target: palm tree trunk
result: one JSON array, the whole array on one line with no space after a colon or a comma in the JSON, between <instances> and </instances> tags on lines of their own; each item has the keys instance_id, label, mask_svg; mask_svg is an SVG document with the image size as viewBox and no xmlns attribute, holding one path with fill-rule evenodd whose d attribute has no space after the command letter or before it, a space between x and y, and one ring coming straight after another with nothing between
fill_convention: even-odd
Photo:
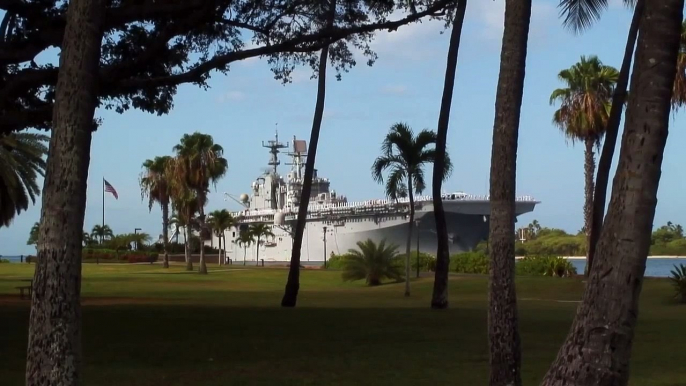
<instances>
[{"instance_id":1,"label":"palm tree trunk","mask_svg":"<svg viewBox=\"0 0 686 386\"><path fill-rule=\"evenodd\" d=\"M496 98L490 174L490 198L491 208L489 234L489 252L490 258L489 281L489 305L488 320L490 363L490 385L521 385L521 346L518 328L518 317L515 284L515 219L516 161L521 106L523 95L529 26L531 13L532 0L506 0L504 26L499 77Z\"/></svg>"},{"instance_id":2,"label":"palm tree trunk","mask_svg":"<svg viewBox=\"0 0 686 386\"><path fill-rule=\"evenodd\" d=\"M188 238L188 234L187 230L188 226L184 226L184 244L185 250L186 266L186 270L189 271L193 271L192 253L191 252L190 247L190 243Z\"/></svg>"},{"instance_id":3,"label":"palm tree trunk","mask_svg":"<svg viewBox=\"0 0 686 386\"><path fill-rule=\"evenodd\" d=\"M218 265L222 265L222 237L221 234L218 238Z\"/></svg>"},{"instance_id":4,"label":"palm tree trunk","mask_svg":"<svg viewBox=\"0 0 686 386\"><path fill-rule=\"evenodd\" d=\"M259 254L260 238L259 234L257 238L256 249L256 266L259 266Z\"/></svg>"},{"instance_id":5,"label":"palm tree trunk","mask_svg":"<svg viewBox=\"0 0 686 386\"><path fill-rule=\"evenodd\" d=\"M437 127L436 158L434 163L432 188L433 202L437 236L437 257L431 307L435 309L444 309L448 307L448 281L449 259L449 244L446 220L441 194L444 171L446 167L445 160L447 137L458 56L461 35L466 7L466 0L458 0L454 18L448 50L443 92Z\"/></svg>"},{"instance_id":6,"label":"palm tree trunk","mask_svg":"<svg viewBox=\"0 0 686 386\"><path fill-rule=\"evenodd\" d=\"M163 236L164 240L163 241L164 253L163 268L169 268L169 245L168 238L169 216L169 204L165 202L162 206L163 224Z\"/></svg>"},{"instance_id":7,"label":"palm tree trunk","mask_svg":"<svg viewBox=\"0 0 686 386\"><path fill-rule=\"evenodd\" d=\"M198 274L207 274L208 272L205 259L204 236L207 232L205 220L204 208L200 205L198 218L200 225L200 252L199 265L199 269Z\"/></svg>"},{"instance_id":8,"label":"palm tree trunk","mask_svg":"<svg viewBox=\"0 0 686 386\"><path fill-rule=\"evenodd\" d=\"M594 182L595 166L594 148L595 140L591 139L586 139L585 142L584 165L584 176L585 180L584 187L584 205L583 209L584 217L584 225L586 238L587 264L585 270L585 274L587 277L589 271L588 256L588 252L590 248L590 235L592 231L593 205Z\"/></svg>"},{"instance_id":9,"label":"palm tree trunk","mask_svg":"<svg viewBox=\"0 0 686 386\"><path fill-rule=\"evenodd\" d=\"M296 307L299 286L300 262L302 243L306 222L307 211L310 199L314 166L324 109L326 92L326 69L328 61L329 46L325 46L321 51L318 69L318 88L309 146L305 169L305 173L298 211L288 278L283 298L281 303L282 307ZM332 28L335 17L336 0L330 0L330 8L327 22L328 28Z\"/></svg>"},{"instance_id":10,"label":"palm tree trunk","mask_svg":"<svg viewBox=\"0 0 686 386\"><path fill-rule=\"evenodd\" d=\"M53 114L53 121L43 192L41 222L29 324L26 372L26 386L56 385L73 386L81 384L81 309L80 302L82 249L81 240L83 229L94 112L97 104L97 83L104 5L102 0L71 0L66 15L66 24L61 51Z\"/></svg>"},{"instance_id":11,"label":"palm tree trunk","mask_svg":"<svg viewBox=\"0 0 686 386\"><path fill-rule=\"evenodd\" d=\"M587 260L586 275L592 269L596 245L602 228L610 170L618 133L627 90L632 58L638 33L640 20L644 6L644 0L637 0L628 36L623 60L618 79L613 96L611 109L608 120L604 142L598 165L593 201L592 220L587 252Z\"/></svg>"},{"instance_id":12,"label":"palm tree trunk","mask_svg":"<svg viewBox=\"0 0 686 386\"><path fill-rule=\"evenodd\" d=\"M544 386L563 385L627 385L629 376L629 363L638 311L638 304L650 242L663 157L668 131L672 91L675 76L684 0L664 0L659 2L646 2L640 22L640 29L631 82L633 92L629 96L622 144L609 207L604 227L597 246L597 258L591 271L584 295L569 333L543 382Z\"/></svg>"},{"instance_id":13,"label":"palm tree trunk","mask_svg":"<svg viewBox=\"0 0 686 386\"><path fill-rule=\"evenodd\" d=\"M244 245L244 257L243 264L245 267L246 263L246 258L247 250L247 246Z\"/></svg>"},{"instance_id":14,"label":"palm tree trunk","mask_svg":"<svg viewBox=\"0 0 686 386\"><path fill-rule=\"evenodd\" d=\"M410 296L410 271L411 261L410 257L411 249L411 245L413 230L415 211L414 204L414 200L412 186L412 176L408 171L408 187L409 207L410 211L409 220L408 237L407 241L405 269L405 296L408 297Z\"/></svg>"}]
</instances>

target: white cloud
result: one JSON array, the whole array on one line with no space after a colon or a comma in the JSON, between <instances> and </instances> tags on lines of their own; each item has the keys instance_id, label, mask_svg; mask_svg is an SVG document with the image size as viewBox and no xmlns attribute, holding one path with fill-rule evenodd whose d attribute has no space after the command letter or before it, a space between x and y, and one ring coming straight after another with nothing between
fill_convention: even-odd
<instances>
[{"instance_id":1,"label":"white cloud","mask_svg":"<svg viewBox=\"0 0 686 386\"><path fill-rule=\"evenodd\" d=\"M393 94L398 95L405 94L407 90L407 88L403 85L388 85L384 87L383 87L381 91L385 94Z\"/></svg>"},{"instance_id":2,"label":"white cloud","mask_svg":"<svg viewBox=\"0 0 686 386\"><path fill-rule=\"evenodd\" d=\"M396 32L378 32L371 47L383 58L388 58L410 60L424 59L433 60L436 55L445 56L445 51L436 52L425 42L439 37L444 28L444 21L427 19L420 22L400 27ZM463 39L471 39L475 38L500 44L504 28L504 15L505 5L504 0L489 1L485 0L468 2L465 18L465 26L463 30ZM530 30L530 42L543 39L547 36L550 30L559 24L557 12L554 4L547 0L533 0ZM468 27L476 26L476 34L466 31ZM403 18L403 14L394 14L391 19Z\"/></svg>"},{"instance_id":3,"label":"white cloud","mask_svg":"<svg viewBox=\"0 0 686 386\"><path fill-rule=\"evenodd\" d=\"M243 92L232 90L234 91L229 91L219 96L217 99L218 102L221 103L233 101L239 101L245 99L245 95Z\"/></svg>"}]
</instances>

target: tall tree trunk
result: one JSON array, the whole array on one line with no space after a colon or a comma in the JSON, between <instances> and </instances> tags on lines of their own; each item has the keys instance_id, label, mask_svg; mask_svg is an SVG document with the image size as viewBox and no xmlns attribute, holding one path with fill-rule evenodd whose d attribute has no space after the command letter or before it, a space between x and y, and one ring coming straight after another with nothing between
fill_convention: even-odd
<instances>
[{"instance_id":1,"label":"tall tree trunk","mask_svg":"<svg viewBox=\"0 0 686 386\"><path fill-rule=\"evenodd\" d=\"M204 243L205 239L204 237L207 232L207 224L205 223L205 219L204 208L200 205L198 218L200 225L200 248L199 269L198 274L207 274L208 272L205 259L205 254Z\"/></svg>"},{"instance_id":2,"label":"tall tree trunk","mask_svg":"<svg viewBox=\"0 0 686 386\"><path fill-rule=\"evenodd\" d=\"M611 166L627 91L629 75L631 70L631 64L639 28L639 24L644 6L644 0L637 0L628 36L623 60L618 79L613 96L611 109L608 120L604 142L599 160L593 199L592 221L588 245L586 275L592 269L596 245L601 233L605 209L607 190Z\"/></svg>"},{"instance_id":3,"label":"tall tree trunk","mask_svg":"<svg viewBox=\"0 0 686 386\"><path fill-rule=\"evenodd\" d=\"M586 239L586 250L587 264L585 270L585 274L587 277L589 271L588 256L588 252L590 249L590 235L592 231L593 205L594 181L595 167L594 146L596 143L594 139L585 139L584 166L584 205L583 209L584 217L584 228Z\"/></svg>"},{"instance_id":4,"label":"tall tree trunk","mask_svg":"<svg viewBox=\"0 0 686 386\"><path fill-rule=\"evenodd\" d=\"M61 51L53 114L53 122L44 184L39 238L29 325L26 373L26 386L52 385L75 386L80 384L81 354L81 309L80 305L82 238L94 113L97 103L97 81L102 33L102 16L105 4L100 0L71 0L66 15L66 26Z\"/></svg>"},{"instance_id":5,"label":"tall tree trunk","mask_svg":"<svg viewBox=\"0 0 686 386\"><path fill-rule=\"evenodd\" d=\"M445 160L447 137L458 56L461 35L467 0L458 0L455 12L448 51L443 92L437 127L436 158L433 169L432 193L437 236L437 258L431 304L433 309L444 309L448 307L448 282L449 260L449 244L446 220L441 194L444 172L446 167Z\"/></svg>"},{"instance_id":6,"label":"tall tree trunk","mask_svg":"<svg viewBox=\"0 0 686 386\"><path fill-rule=\"evenodd\" d=\"M410 211L409 218L408 239L407 239L405 275L405 296L408 297L410 296L410 272L411 260L410 256L411 250L411 245L413 229L415 212L414 203L412 184L413 175L408 171L408 187L409 207Z\"/></svg>"},{"instance_id":7,"label":"tall tree trunk","mask_svg":"<svg viewBox=\"0 0 686 386\"><path fill-rule=\"evenodd\" d=\"M188 226L184 226L184 244L185 250L186 266L186 270L189 271L193 271L192 252L190 246L190 242L188 234Z\"/></svg>"},{"instance_id":8,"label":"tall tree trunk","mask_svg":"<svg viewBox=\"0 0 686 386\"><path fill-rule=\"evenodd\" d=\"M318 68L318 88L310 140L305 168L305 172L298 212L294 237L288 277L283 298L282 297L281 307L296 307L299 286L300 262L302 243L306 222L307 211L310 199L314 167L325 102L326 88L326 70L328 59L329 46L325 46L321 51ZM336 0L330 0L329 10L329 14L327 18L327 28L332 28L335 17Z\"/></svg>"},{"instance_id":9,"label":"tall tree trunk","mask_svg":"<svg viewBox=\"0 0 686 386\"><path fill-rule=\"evenodd\" d=\"M490 385L521 385L521 346L518 328L518 317L515 284L515 219L516 164L520 115L524 85L529 28L532 0L506 0L504 26L499 77L496 97L490 175L490 201L491 207L489 237L490 268L489 273L489 303L488 322L490 361Z\"/></svg>"},{"instance_id":10,"label":"tall tree trunk","mask_svg":"<svg viewBox=\"0 0 686 386\"><path fill-rule=\"evenodd\" d=\"M602 385L622 386L628 383L629 363L638 311L638 302L649 249L664 150L668 133L669 118L683 13L684 0L646 1L640 23L640 31L635 58L621 149L606 220L597 247L597 258L591 271L584 295L571 329L552 366L543 381L543 385Z\"/></svg>"},{"instance_id":11,"label":"tall tree trunk","mask_svg":"<svg viewBox=\"0 0 686 386\"><path fill-rule=\"evenodd\" d=\"M218 248L219 246L218 253L218 265L222 265L222 238L221 234L218 238Z\"/></svg>"},{"instance_id":12,"label":"tall tree trunk","mask_svg":"<svg viewBox=\"0 0 686 386\"><path fill-rule=\"evenodd\" d=\"M257 238L256 249L256 266L259 266L259 250L260 242L260 238L259 234Z\"/></svg>"},{"instance_id":13,"label":"tall tree trunk","mask_svg":"<svg viewBox=\"0 0 686 386\"><path fill-rule=\"evenodd\" d=\"M248 246L244 245L244 256L243 263L244 267L246 265L246 261L247 247Z\"/></svg>"},{"instance_id":14,"label":"tall tree trunk","mask_svg":"<svg viewBox=\"0 0 686 386\"><path fill-rule=\"evenodd\" d=\"M168 239L169 217L169 202L162 204L163 224L163 234L164 242L163 240L164 253L163 268L169 268L169 244Z\"/></svg>"}]
</instances>

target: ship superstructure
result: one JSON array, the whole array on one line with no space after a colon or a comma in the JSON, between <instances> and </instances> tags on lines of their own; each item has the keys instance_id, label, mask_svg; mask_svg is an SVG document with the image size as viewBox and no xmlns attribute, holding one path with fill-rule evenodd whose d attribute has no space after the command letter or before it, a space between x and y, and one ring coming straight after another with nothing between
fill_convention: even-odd
<instances>
[{"instance_id":1,"label":"ship superstructure","mask_svg":"<svg viewBox=\"0 0 686 386\"><path fill-rule=\"evenodd\" d=\"M227 198L233 198L245 208L232 214L239 220L239 226L226 231L225 235L227 256L231 259L253 261L257 258L267 261L288 261L291 255L292 237L300 204L307 150L306 141L293 138L292 144L280 142L277 133L274 139L261 144L270 151L269 167L251 184L251 192L242 194L236 199L227 193ZM323 261L325 255L332 253L340 254L356 247L356 243L370 238L378 242L383 239L399 246L402 254L407 238L407 224L409 216L409 198L395 200L379 199L360 201L351 201L331 188L330 179L319 176L315 168L314 172L301 253L301 261ZM490 208L489 196L473 196L460 191L442 195L452 253L470 250L488 236ZM415 196L415 219L417 227L413 237L413 251L418 247L421 252L436 254L436 235L432 196ZM274 236L261 240L259 245L243 245L237 242L240 233L257 223L268 224ZM531 212L538 202L531 196L521 196L516 199L516 215ZM279 153L289 147L290 171L282 177L277 169L280 164ZM217 239L211 242L217 246Z\"/></svg>"}]
</instances>

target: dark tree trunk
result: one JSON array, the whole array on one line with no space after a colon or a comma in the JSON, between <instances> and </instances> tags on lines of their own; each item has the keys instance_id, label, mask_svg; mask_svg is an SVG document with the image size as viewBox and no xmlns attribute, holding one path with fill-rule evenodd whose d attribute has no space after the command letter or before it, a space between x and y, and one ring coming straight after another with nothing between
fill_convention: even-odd
<instances>
[{"instance_id":1,"label":"dark tree trunk","mask_svg":"<svg viewBox=\"0 0 686 386\"><path fill-rule=\"evenodd\" d=\"M621 149L606 220L597 247L597 258L591 271L584 295L569 333L543 382L545 386L578 385L625 386L629 381L629 363L638 311L638 302L649 249L664 150L668 133L669 118L683 13L684 0L664 0L645 3L640 23L640 32L636 51Z\"/></svg>"},{"instance_id":2,"label":"dark tree trunk","mask_svg":"<svg viewBox=\"0 0 686 386\"><path fill-rule=\"evenodd\" d=\"M432 192L437 235L437 258L434 283L431 303L431 307L435 309L444 309L448 307L448 282L449 260L449 244L446 220L441 194L444 171L446 167L445 160L447 137L458 56L461 35L467 0L458 0L452 27L448 51L445 77L437 128L436 157L433 170Z\"/></svg>"},{"instance_id":3,"label":"dark tree trunk","mask_svg":"<svg viewBox=\"0 0 686 386\"><path fill-rule=\"evenodd\" d=\"M499 77L496 97L490 175L490 198L491 210L489 226L489 253L490 257L489 282L489 303L488 322L490 361L490 385L521 385L521 346L518 328L518 317L515 284L515 216L516 164L520 115L524 85L529 27L531 12L531 0L506 0L504 26Z\"/></svg>"},{"instance_id":4,"label":"dark tree trunk","mask_svg":"<svg viewBox=\"0 0 686 386\"><path fill-rule=\"evenodd\" d=\"M163 222L163 237L164 239L163 243L164 249L164 253L163 268L169 268L169 245L168 238L169 216L169 204L165 202L162 206Z\"/></svg>"},{"instance_id":5,"label":"dark tree trunk","mask_svg":"<svg viewBox=\"0 0 686 386\"><path fill-rule=\"evenodd\" d=\"M26 386L50 385L75 386L80 384L81 352L81 309L80 305L82 237L94 112L97 104L97 80L102 32L103 1L71 0L66 15L67 22L61 51L53 117L53 123L43 193L40 233L30 316L26 372Z\"/></svg>"},{"instance_id":6,"label":"dark tree trunk","mask_svg":"<svg viewBox=\"0 0 686 386\"><path fill-rule=\"evenodd\" d=\"M590 272L593 265L596 245L602 229L610 171L625 100L634 49L639 29L639 23L644 5L644 0L637 0L628 36L623 60L612 101L611 109L607 124L604 142L599 160L593 199L593 213L587 253L587 264L586 273Z\"/></svg>"},{"instance_id":7,"label":"dark tree trunk","mask_svg":"<svg viewBox=\"0 0 686 386\"><path fill-rule=\"evenodd\" d=\"M325 46L321 51L318 69L318 89L312 128L305 169L305 173L299 206L294 237L288 277L284 295L281 303L282 307L296 307L297 299L299 288L299 275L302 240L306 223L307 209L309 204L315 160L324 109L326 90L326 71L329 47ZM327 23L330 29L333 25L335 17L335 12L336 0L330 0L330 8Z\"/></svg>"},{"instance_id":8,"label":"dark tree trunk","mask_svg":"<svg viewBox=\"0 0 686 386\"><path fill-rule=\"evenodd\" d=\"M406 252L405 283L405 296L410 297L410 271L411 261L410 257L411 249L411 245L415 213L413 192L412 185L412 175L408 172L408 187L409 207L410 211L409 218L409 224L407 244Z\"/></svg>"},{"instance_id":9,"label":"dark tree trunk","mask_svg":"<svg viewBox=\"0 0 686 386\"><path fill-rule=\"evenodd\" d=\"M204 237L207 232L205 220L204 208L201 206L199 209L199 213L198 218L200 225L199 240L200 238L200 248L199 269L198 274L208 274L208 272L205 260L205 254L204 245L205 237Z\"/></svg>"},{"instance_id":10,"label":"dark tree trunk","mask_svg":"<svg viewBox=\"0 0 686 386\"><path fill-rule=\"evenodd\" d=\"M259 254L260 238L261 238L258 234L256 245L256 266L259 266Z\"/></svg>"},{"instance_id":11,"label":"dark tree trunk","mask_svg":"<svg viewBox=\"0 0 686 386\"><path fill-rule=\"evenodd\" d=\"M584 217L584 229L586 237L586 251L587 263L585 271L585 275L587 276L589 271L588 256L588 252L590 249L590 236L592 229L593 205L594 182L595 164L594 150L595 140L593 139L585 139L584 166L584 205L583 209Z\"/></svg>"},{"instance_id":12,"label":"dark tree trunk","mask_svg":"<svg viewBox=\"0 0 686 386\"><path fill-rule=\"evenodd\" d=\"M184 226L184 242L185 250L186 266L186 270L189 271L193 271L192 253L188 234L188 226Z\"/></svg>"}]
</instances>

